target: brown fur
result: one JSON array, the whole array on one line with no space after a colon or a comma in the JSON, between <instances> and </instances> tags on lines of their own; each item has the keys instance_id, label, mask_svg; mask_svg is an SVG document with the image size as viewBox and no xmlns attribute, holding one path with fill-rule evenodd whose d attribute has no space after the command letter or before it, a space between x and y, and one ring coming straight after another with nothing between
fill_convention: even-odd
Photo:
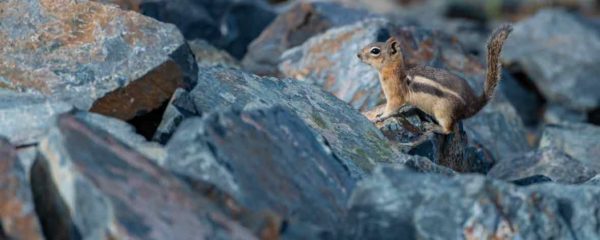
<instances>
[{"instance_id":1,"label":"brown fur","mask_svg":"<svg viewBox=\"0 0 600 240\"><path fill-rule=\"evenodd\" d=\"M503 44L513 28L509 25L503 25L494 31L487 45L488 51L488 69L483 93L477 96L465 80L445 70L430 67L418 66L408 68L405 64L404 57L395 38L391 38L385 43L372 43L362 49L358 56L361 60L377 69L380 75L380 82L387 101L385 110L377 121L382 121L396 113L403 105L410 104L435 117L441 128L432 130L446 135L452 131L456 122L474 115L486 105L492 97L500 79L501 66L499 58Z\"/></svg>"}]
</instances>

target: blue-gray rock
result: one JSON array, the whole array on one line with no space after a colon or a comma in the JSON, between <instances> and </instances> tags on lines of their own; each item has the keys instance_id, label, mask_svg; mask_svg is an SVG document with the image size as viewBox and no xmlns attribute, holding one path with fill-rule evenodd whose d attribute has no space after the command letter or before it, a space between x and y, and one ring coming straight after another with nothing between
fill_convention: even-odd
<instances>
[{"instance_id":1,"label":"blue-gray rock","mask_svg":"<svg viewBox=\"0 0 600 240\"><path fill-rule=\"evenodd\" d=\"M199 181L186 182L156 164L106 132L81 120L81 116L77 117L69 114L59 116L45 139L41 141L38 147L38 157L31 170L32 190L36 206L46 238L52 239L257 239L256 234L277 234L280 224L277 217L270 219L269 215L253 214L217 189Z\"/></svg>"},{"instance_id":2,"label":"blue-gray rock","mask_svg":"<svg viewBox=\"0 0 600 240\"><path fill-rule=\"evenodd\" d=\"M263 210L271 210L288 221L290 228L296 222L300 222L318 227L331 233L344 219L346 211L346 203L355 183L348 168L344 164L331 150L327 143L319 136L315 135L302 119L285 108L276 107L239 112L235 111L220 111L201 118L190 118L183 122L167 145L168 157L162 166L187 179L195 179L210 183L225 191L244 207L258 211Z\"/></svg>"},{"instance_id":3,"label":"blue-gray rock","mask_svg":"<svg viewBox=\"0 0 600 240\"><path fill-rule=\"evenodd\" d=\"M600 104L600 82L597 78L600 74L600 68L596 67L600 61L600 32L593 24L582 17L563 10L542 10L534 16L515 25L514 30L505 45L504 60L520 65L534 82L540 91L550 102L562 105L571 109L583 112L597 108Z\"/></svg>"},{"instance_id":4,"label":"blue-gray rock","mask_svg":"<svg viewBox=\"0 0 600 240\"><path fill-rule=\"evenodd\" d=\"M508 159L497 164L488 172L488 176L507 181L514 181L538 175L542 175L549 178L553 181L558 183L573 184L583 183L595 176L597 172L589 166L567 155L563 152L555 148L543 148L512 159Z\"/></svg>"},{"instance_id":5,"label":"blue-gray rock","mask_svg":"<svg viewBox=\"0 0 600 240\"><path fill-rule=\"evenodd\" d=\"M260 75L267 75L274 76L279 75L277 67L280 62L280 57L285 50L299 45L311 37L334 27L350 24L362 20L370 15L367 11L359 10L343 6L336 2L314 1L298 1L285 12L280 14L248 47L248 52L243 61L243 65L245 69Z\"/></svg>"},{"instance_id":6,"label":"blue-gray rock","mask_svg":"<svg viewBox=\"0 0 600 240\"><path fill-rule=\"evenodd\" d=\"M597 227L600 204L596 201L600 195L600 187L585 185L563 185L550 183L521 187L476 175L459 175L451 177L432 174L422 174L390 168L379 169L373 177L359 183L349 202L350 209L347 225L343 230L344 239L396 239L400 238L411 239L595 239L600 237L600 231Z\"/></svg>"},{"instance_id":7,"label":"blue-gray rock","mask_svg":"<svg viewBox=\"0 0 600 240\"><path fill-rule=\"evenodd\" d=\"M549 125L545 127L540 142L540 148L547 147L554 147L566 153L566 154L600 172L600 127L588 124L578 123L567 123L565 122L557 125Z\"/></svg>"},{"instance_id":8,"label":"blue-gray rock","mask_svg":"<svg viewBox=\"0 0 600 240\"><path fill-rule=\"evenodd\" d=\"M23 146L33 144L40 140L45 134L53 116L62 113L67 112L73 109L72 105L58 100L51 100L46 97L34 94L17 93L3 90L0 89L0 135L5 137L13 144L17 146Z\"/></svg>"},{"instance_id":9,"label":"blue-gray rock","mask_svg":"<svg viewBox=\"0 0 600 240\"><path fill-rule=\"evenodd\" d=\"M285 52L279 68L286 76L313 83L332 93L340 99L349 103L357 109L366 110L374 108L384 102L376 70L358 60L356 54L361 48L372 42L386 40L391 36L395 36L399 39L404 55L410 65L426 65L446 69L466 79L477 92L481 92L485 76L485 66L476 58L468 54L454 38L440 31L431 31L415 27L400 27L381 19L368 19L355 24L332 29L308 40L303 44ZM464 127L470 141L483 147L490 153L496 162L529 150L522 121L513 107L499 91L492 102L473 118L464 121Z\"/></svg>"},{"instance_id":10,"label":"blue-gray rock","mask_svg":"<svg viewBox=\"0 0 600 240\"><path fill-rule=\"evenodd\" d=\"M192 98L189 94L189 92L183 89L177 89L173 95L164 112L162 120L157 128L155 133L153 137L153 140L162 144L166 144L182 121L186 118L193 116L199 116L202 114L197 111Z\"/></svg>"},{"instance_id":11,"label":"blue-gray rock","mask_svg":"<svg viewBox=\"0 0 600 240\"><path fill-rule=\"evenodd\" d=\"M177 87L193 87L197 73L197 68L192 55L183 37L176 27L130 11L123 11L115 6L85 1L8 0L2 2L0 33L0 46L10 46L0 48L0 88L23 92L33 92L69 102L80 109L88 110L122 119L130 119L140 114L157 108L167 101Z\"/></svg>"},{"instance_id":12,"label":"blue-gray rock","mask_svg":"<svg viewBox=\"0 0 600 240\"><path fill-rule=\"evenodd\" d=\"M199 67L207 67L219 65L240 68L240 63L228 53L226 51L218 49L206 41L201 39L195 39L197 40L188 41L188 44L195 57L197 63Z\"/></svg>"}]
</instances>

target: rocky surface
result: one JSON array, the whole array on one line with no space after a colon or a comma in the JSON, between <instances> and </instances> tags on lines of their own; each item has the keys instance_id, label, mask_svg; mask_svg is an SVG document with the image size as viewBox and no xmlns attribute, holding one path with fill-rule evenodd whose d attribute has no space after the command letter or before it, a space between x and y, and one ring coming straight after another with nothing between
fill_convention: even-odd
<instances>
[{"instance_id":1,"label":"rocky surface","mask_svg":"<svg viewBox=\"0 0 600 240\"><path fill-rule=\"evenodd\" d=\"M373 177L360 183L351 198L349 216L344 239L396 239L398 235L410 239L548 239L552 238L563 239L588 239L600 235L596 226L598 207L596 200L600 193L600 189L594 186L569 186L554 184L544 184L527 187L520 187L474 175L447 177L439 175L418 174L409 171L390 168L379 169Z\"/></svg>"},{"instance_id":2,"label":"rocky surface","mask_svg":"<svg viewBox=\"0 0 600 240\"><path fill-rule=\"evenodd\" d=\"M554 147L563 151L568 155L590 166L596 171L600 171L600 161L598 161L600 157L600 131L600 127L587 124L575 123L564 123L557 125L545 126L540 143L540 147Z\"/></svg>"},{"instance_id":3,"label":"rocky surface","mask_svg":"<svg viewBox=\"0 0 600 240\"><path fill-rule=\"evenodd\" d=\"M60 116L48 135L39 145L40 154L32 170L31 179L37 211L40 215L45 235L51 239L79 238L88 239L163 239L168 238L187 239L191 238L206 239L255 239L252 230L245 228L228 214L243 216L245 212L230 200L230 205L213 203L211 199L200 194L187 184L165 170L160 168L147 158L121 143L118 139L67 114ZM257 229L258 233L266 229Z\"/></svg>"},{"instance_id":4,"label":"rocky surface","mask_svg":"<svg viewBox=\"0 0 600 240\"><path fill-rule=\"evenodd\" d=\"M0 233L0 238L5 239L25 239L40 240L45 239L40 225L38 219L33 200L29 178L28 166L20 161L16 149L9 143L7 139L0 138L0 226L2 230Z\"/></svg>"},{"instance_id":5,"label":"rocky surface","mask_svg":"<svg viewBox=\"0 0 600 240\"><path fill-rule=\"evenodd\" d=\"M503 161L497 164L489 171L488 176L508 181L516 181L540 175L546 177L552 181L559 183L573 184L582 183L589 180L597 174L597 170L567 155L561 151L555 148L543 148L532 152L528 153L520 157Z\"/></svg>"},{"instance_id":6,"label":"rocky surface","mask_svg":"<svg viewBox=\"0 0 600 240\"><path fill-rule=\"evenodd\" d=\"M271 209L286 219L290 219L290 225L295 221L306 222L330 231L334 229L344 219L346 202L355 182L348 169L332 151L322 138L317 138L303 120L285 108L273 107L242 112L230 111L220 111L202 118L190 118L182 124L167 145L168 158L163 165L179 175L208 182L215 185L229 194L246 208L261 210Z\"/></svg>"},{"instance_id":7,"label":"rocky surface","mask_svg":"<svg viewBox=\"0 0 600 240\"><path fill-rule=\"evenodd\" d=\"M24 92L35 92L68 102L79 108L123 119L129 119L141 113L155 109L168 99L177 87L191 87L194 83L197 69L188 47L182 36L173 25L163 24L150 18L131 12L121 10L115 7L91 2L71 1L11 0L0 3L2 23L0 27L0 45L7 46L0 49L0 88Z\"/></svg>"},{"instance_id":8,"label":"rocky surface","mask_svg":"<svg viewBox=\"0 0 600 240\"><path fill-rule=\"evenodd\" d=\"M248 52L243 61L244 68L260 75L279 75L277 67L280 61L279 57L285 50L299 45L311 37L334 27L350 24L368 17L369 13L365 11L346 7L332 2L318 1L298 1L289 9L277 17L248 48Z\"/></svg>"},{"instance_id":9,"label":"rocky surface","mask_svg":"<svg viewBox=\"0 0 600 240\"><path fill-rule=\"evenodd\" d=\"M351 104L357 109L372 109L384 100L379 86L377 72L369 66L360 62L356 55L357 51L369 43L376 41L383 41L393 35L397 37L409 64L416 65L427 65L446 69L466 79L476 91L480 92L482 88L485 74L485 67L478 59L465 53L460 44L451 37L441 32L412 27L400 27L381 19L370 19L348 26L332 29L323 34L310 39L302 45L288 51L284 55L280 70L288 76L316 84L331 92L339 98ZM492 102L478 114L469 120L464 121L464 126L469 138L474 143L483 146L493 157L497 161L511 157L515 154L526 152L529 148L526 139L522 121L512 106L499 91Z\"/></svg>"},{"instance_id":10,"label":"rocky surface","mask_svg":"<svg viewBox=\"0 0 600 240\"><path fill-rule=\"evenodd\" d=\"M203 113L227 108L244 109L279 104L290 109L306 122L315 132L323 136L339 159L350 171L354 177L359 177L372 170L377 163L392 163L396 154L378 129L359 113L333 96L312 85L291 79L279 79L252 75L235 69L221 67L201 68L198 78L198 84L189 94L198 113ZM163 119L164 122L170 119Z\"/></svg>"},{"instance_id":11,"label":"rocky surface","mask_svg":"<svg viewBox=\"0 0 600 240\"><path fill-rule=\"evenodd\" d=\"M204 40L198 39L187 42L189 45L195 57L197 63L199 67L207 67L219 65L241 68L239 62L228 53L222 50L218 49L206 41Z\"/></svg>"},{"instance_id":12,"label":"rocky surface","mask_svg":"<svg viewBox=\"0 0 600 240\"><path fill-rule=\"evenodd\" d=\"M590 22L579 16L560 10L542 10L534 16L515 25L514 31L505 46L506 50L503 55L506 61L517 64L528 74L542 94L550 101L572 109L584 112L598 107L600 100L600 82L596 80L600 73L600 69L595 67L600 60L600 32Z\"/></svg>"}]
</instances>

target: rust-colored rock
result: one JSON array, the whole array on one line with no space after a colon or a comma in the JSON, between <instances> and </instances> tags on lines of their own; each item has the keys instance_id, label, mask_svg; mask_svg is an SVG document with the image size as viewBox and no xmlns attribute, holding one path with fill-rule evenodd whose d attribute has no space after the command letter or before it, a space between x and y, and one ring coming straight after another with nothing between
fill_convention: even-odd
<instances>
[{"instance_id":1,"label":"rust-colored rock","mask_svg":"<svg viewBox=\"0 0 600 240\"><path fill-rule=\"evenodd\" d=\"M175 26L163 23L130 11L124 11L112 5L70 0L8 0L0 3L0 46L0 88L24 92L34 92L70 102L80 109L85 109L123 119L130 119L141 113L153 110L169 98L177 87L192 87L196 77L197 67L186 43Z\"/></svg>"}]
</instances>

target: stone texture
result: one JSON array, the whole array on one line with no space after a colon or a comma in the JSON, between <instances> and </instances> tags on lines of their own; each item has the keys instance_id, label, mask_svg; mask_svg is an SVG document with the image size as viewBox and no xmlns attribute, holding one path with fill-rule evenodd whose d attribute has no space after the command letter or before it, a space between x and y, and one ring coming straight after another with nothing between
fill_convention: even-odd
<instances>
[{"instance_id":1,"label":"stone texture","mask_svg":"<svg viewBox=\"0 0 600 240\"><path fill-rule=\"evenodd\" d=\"M520 65L534 82L540 91L550 102L563 105L571 109L581 111L588 111L598 107L600 103L600 81L596 80L600 73L600 69L595 67L600 60L600 32L591 23L579 16L560 10L542 10L534 16L515 25L514 30L506 44L503 56L506 61Z\"/></svg>"},{"instance_id":2,"label":"stone texture","mask_svg":"<svg viewBox=\"0 0 600 240\"><path fill-rule=\"evenodd\" d=\"M29 166L21 162L18 157L17 150L9 143L7 139L0 138L0 184L0 222L0 226L2 230L0 233L0 239L23 239L40 240L45 239L42 232L42 229L38 221L38 215L36 214L30 187L29 174Z\"/></svg>"},{"instance_id":3,"label":"stone texture","mask_svg":"<svg viewBox=\"0 0 600 240\"><path fill-rule=\"evenodd\" d=\"M33 94L24 94L7 91L0 89L0 135L5 136L13 144L18 146L27 145L35 143L44 136L49 125L51 117L57 114L67 112L73 109L72 105L61 101L50 100L45 97Z\"/></svg>"},{"instance_id":4,"label":"stone texture","mask_svg":"<svg viewBox=\"0 0 600 240\"><path fill-rule=\"evenodd\" d=\"M553 147L558 149L577 160L591 167L596 171L600 171L600 127L588 124L574 123L564 123L557 125L550 125L545 127L540 142L540 147Z\"/></svg>"},{"instance_id":5,"label":"stone texture","mask_svg":"<svg viewBox=\"0 0 600 240\"><path fill-rule=\"evenodd\" d=\"M263 0L221 0L217 1L213 0L140 0L139 7L140 12L164 22L175 24L181 31L187 40L204 39L220 49L225 49L233 56L240 59L245 55L248 46L276 16L272 9Z\"/></svg>"},{"instance_id":6,"label":"stone texture","mask_svg":"<svg viewBox=\"0 0 600 240\"><path fill-rule=\"evenodd\" d=\"M89 110L123 119L130 119L141 113L155 109L168 99L177 87L191 87L195 81L197 69L191 53L183 37L173 25L164 24L150 18L112 6L91 2L69 0L59 1L27 0L10 0L0 3L2 23L0 27L0 45L7 46L0 49L0 88L19 91L34 92L66 101L81 109Z\"/></svg>"},{"instance_id":7,"label":"stone texture","mask_svg":"<svg viewBox=\"0 0 600 240\"><path fill-rule=\"evenodd\" d=\"M503 161L497 164L489 171L488 176L508 181L514 181L538 175L544 176L558 183L575 184L582 183L590 179L596 175L596 171L582 163L570 157L558 149L552 148L543 148L513 159Z\"/></svg>"},{"instance_id":8,"label":"stone texture","mask_svg":"<svg viewBox=\"0 0 600 240\"><path fill-rule=\"evenodd\" d=\"M40 155L33 167L31 180L35 202L47 238L54 239L142 239L257 239L256 234L260 235L273 233L276 238L279 225L277 218L270 220L259 215L255 218L238 204L207 184L198 181L188 184L157 165L107 133L80 120L74 116L67 114L60 116L46 138L39 144ZM245 228L236 219L250 223L258 228Z\"/></svg>"},{"instance_id":9,"label":"stone texture","mask_svg":"<svg viewBox=\"0 0 600 240\"><path fill-rule=\"evenodd\" d=\"M181 89L177 89L172 97L165 110L162 120L156 130L153 140L162 144L166 144L173 134L179 125L185 118L193 116L198 116L202 114L196 109L193 100L188 91Z\"/></svg>"},{"instance_id":10,"label":"stone texture","mask_svg":"<svg viewBox=\"0 0 600 240\"><path fill-rule=\"evenodd\" d=\"M404 170L386 168L379 171L371 178L359 183L349 202L350 210L347 226L343 232L344 239L396 239L400 236L409 239L595 239L600 236L600 232L597 227L599 206L597 199L600 195L600 187L584 185L576 186L572 185L544 184L520 187L474 175L466 175L450 177L431 174L419 174Z\"/></svg>"},{"instance_id":11,"label":"stone texture","mask_svg":"<svg viewBox=\"0 0 600 240\"><path fill-rule=\"evenodd\" d=\"M201 118L191 118L183 122L167 146L168 158L163 166L179 175L211 183L224 190L243 206L249 209L258 210L270 209L285 219L291 219L288 226L298 221L313 225L332 232L344 218L347 199L355 183L348 170L321 137L316 136L303 120L284 107L272 107L241 112L233 111L220 111Z\"/></svg>"},{"instance_id":12,"label":"stone texture","mask_svg":"<svg viewBox=\"0 0 600 240\"><path fill-rule=\"evenodd\" d=\"M285 50L299 45L311 37L334 27L340 26L353 23L363 19L369 16L368 12L345 7L335 2L315 1L298 1L285 12L280 14L248 47L248 52L243 61L244 68L259 75L268 75L275 76L279 75L277 67L280 61L279 58Z\"/></svg>"},{"instance_id":13,"label":"stone texture","mask_svg":"<svg viewBox=\"0 0 600 240\"><path fill-rule=\"evenodd\" d=\"M240 68L239 62L228 53L222 50L218 49L206 41L201 39L197 39L188 42L191 49L194 54L196 61L199 67L207 67L219 65L232 67L236 68Z\"/></svg>"},{"instance_id":14,"label":"stone texture","mask_svg":"<svg viewBox=\"0 0 600 240\"><path fill-rule=\"evenodd\" d=\"M229 68L214 67L200 69L198 85L189 93L198 112L203 113L232 107L236 109L260 107L278 104L288 108L302 119L318 134L324 137L331 147L332 151L350 171L354 177L360 177L371 170L378 163L392 162L397 153L390 146L379 130L363 116L335 97L312 85L291 79L280 79L264 77L260 77Z\"/></svg>"},{"instance_id":15,"label":"stone texture","mask_svg":"<svg viewBox=\"0 0 600 240\"><path fill-rule=\"evenodd\" d=\"M355 24L332 29L307 41L302 45L285 52L279 69L287 76L312 83L322 87L344 101L361 110L371 109L384 102L378 80L378 73L369 66L360 62L356 55L361 48L372 42L387 40L391 35L398 38L409 65L426 65L446 69L466 79L477 92L481 92L485 75L485 66L476 58L466 53L456 39L441 32L412 27L399 27L381 19L370 19ZM474 117L464 122L464 126L469 138L474 143L482 146L498 161L529 150L522 122L515 110L501 93L498 91L492 102Z\"/></svg>"}]
</instances>

